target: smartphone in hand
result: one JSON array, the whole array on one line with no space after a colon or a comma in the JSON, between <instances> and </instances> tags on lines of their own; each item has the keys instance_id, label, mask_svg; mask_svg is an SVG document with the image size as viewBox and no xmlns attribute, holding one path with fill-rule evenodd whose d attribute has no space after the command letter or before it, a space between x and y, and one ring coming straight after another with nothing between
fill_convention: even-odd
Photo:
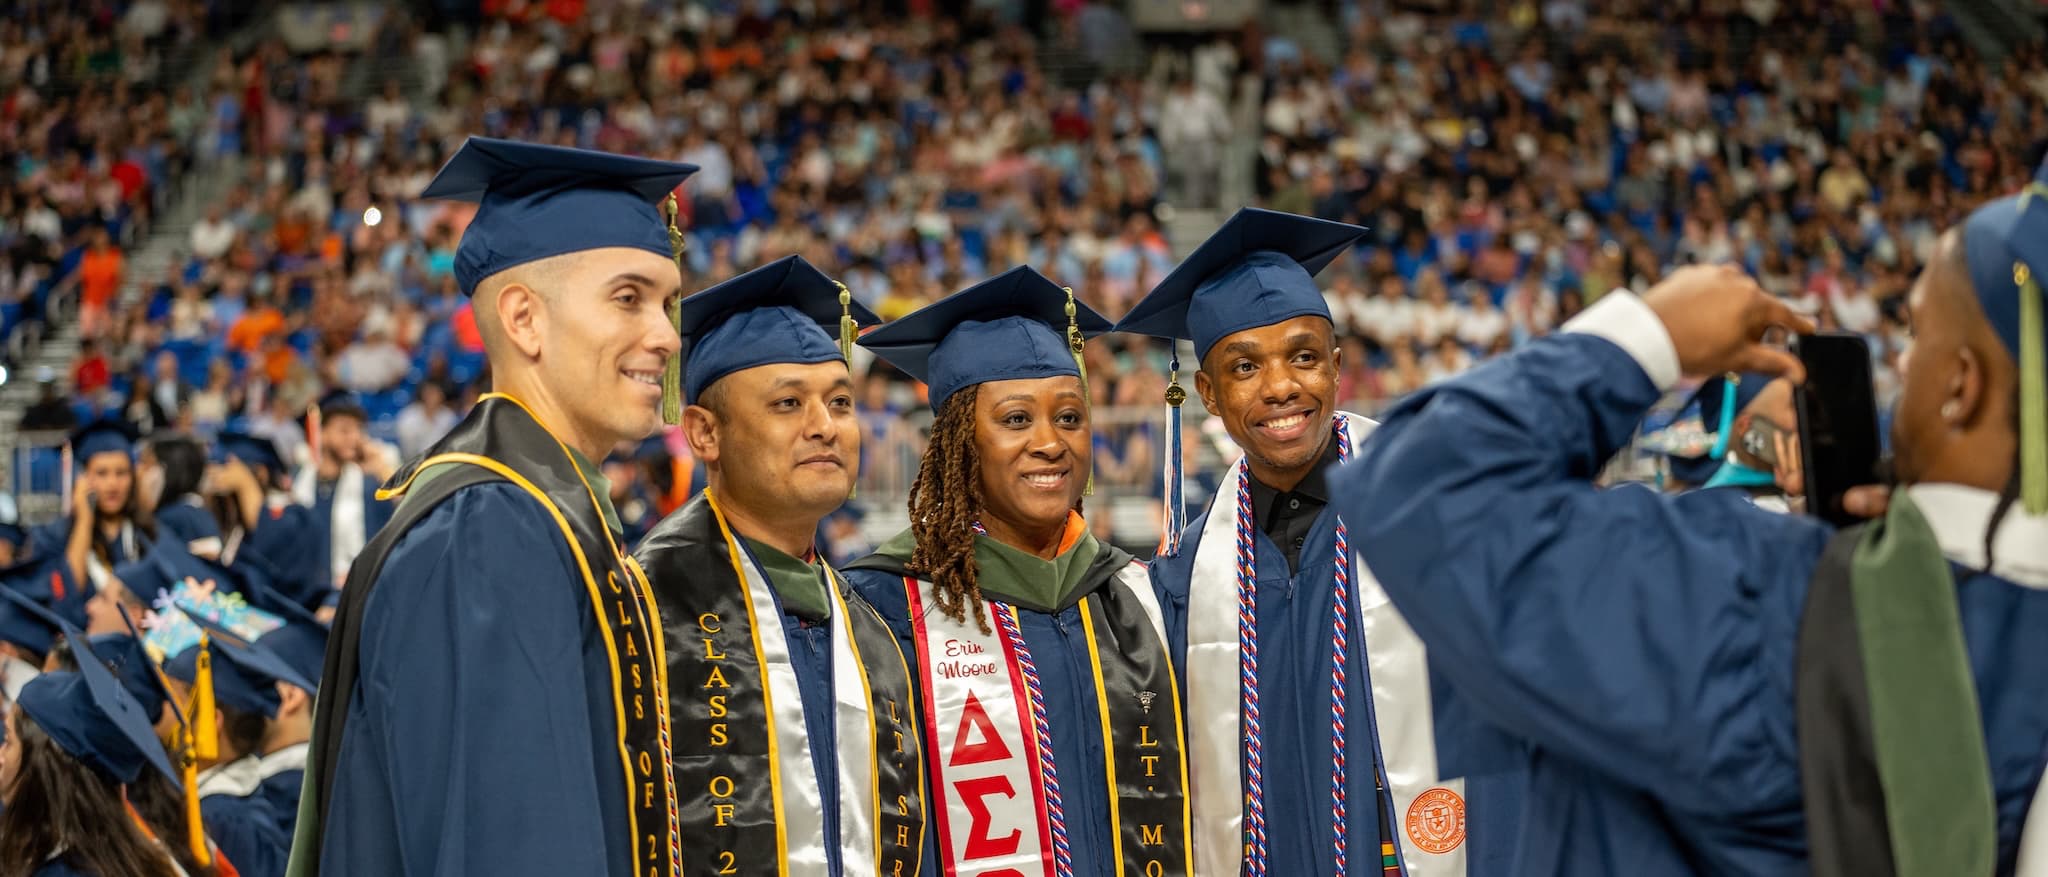
<instances>
[{"instance_id":1,"label":"smartphone in hand","mask_svg":"<svg viewBox=\"0 0 2048 877\"><path fill-rule=\"evenodd\" d=\"M1796 336L1792 348L1806 369L1806 381L1795 388L1794 397L1797 414L1807 512L1837 527L1849 526L1862 520L1844 509L1843 497L1851 488L1879 483L1879 441L1870 351L1863 336L1844 332Z\"/></svg>"}]
</instances>

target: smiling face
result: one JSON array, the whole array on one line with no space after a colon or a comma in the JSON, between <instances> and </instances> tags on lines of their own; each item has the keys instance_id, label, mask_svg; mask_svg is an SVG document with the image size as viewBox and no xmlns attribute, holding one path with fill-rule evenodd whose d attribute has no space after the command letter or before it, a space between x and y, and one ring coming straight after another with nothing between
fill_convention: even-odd
<instances>
[{"instance_id":1,"label":"smiling face","mask_svg":"<svg viewBox=\"0 0 2048 877\"><path fill-rule=\"evenodd\" d=\"M592 250L548 260L546 266L528 275L526 285L538 292L534 317L521 317L516 301L506 317L507 303L501 298L499 309L522 352L537 360L538 379L572 423L563 425L599 447L646 437L660 427L661 376L668 359L681 347L678 333L667 317L666 304L680 294L680 273L672 260L641 249L618 247Z\"/></svg>"},{"instance_id":2,"label":"smiling face","mask_svg":"<svg viewBox=\"0 0 2048 877\"><path fill-rule=\"evenodd\" d=\"M1231 437L1245 453L1253 476L1263 484L1281 490L1291 489L1316 463L1330 437L1329 419L1335 411L1339 360L1329 319L1306 315L1268 326L1241 331L1219 340L1207 354L1196 377L1196 388L1207 410L1221 419Z\"/></svg>"},{"instance_id":3,"label":"smiling face","mask_svg":"<svg viewBox=\"0 0 2048 877\"><path fill-rule=\"evenodd\" d=\"M978 385L974 415L974 445L986 528L999 540L1020 547L1035 547L1039 535L1058 532L1083 495L1092 460L1092 433L1081 381L1077 376L993 381Z\"/></svg>"},{"instance_id":4,"label":"smiling face","mask_svg":"<svg viewBox=\"0 0 2048 877\"><path fill-rule=\"evenodd\" d=\"M836 360L813 364L774 364L736 371L715 381L686 413L684 427L696 457L706 464L718 494L762 517L777 520L805 519L813 523L842 504L852 491L859 465L861 436L849 373L844 363Z\"/></svg>"}]
</instances>

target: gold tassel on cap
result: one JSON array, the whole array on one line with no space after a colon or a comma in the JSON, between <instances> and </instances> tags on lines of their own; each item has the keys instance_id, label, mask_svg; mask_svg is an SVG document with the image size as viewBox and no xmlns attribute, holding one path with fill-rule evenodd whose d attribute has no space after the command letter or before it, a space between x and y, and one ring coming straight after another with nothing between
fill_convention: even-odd
<instances>
[{"instance_id":1,"label":"gold tassel on cap","mask_svg":"<svg viewBox=\"0 0 2048 877\"><path fill-rule=\"evenodd\" d=\"M838 298L841 309L838 338L838 346L846 365L851 368L852 352L858 333L858 326L851 314L850 309L852 298L849 288L843 283L835 279L833 283L838 288ZM853 486L846 497L850 500L857 496L858 471L856 470Z\"/></svg>"},{"instance_id":2,"label":"gold tassel on cap","mask_svg":"<svg viewBox=\"0 0 2048 877\"><path fill-rule=\"evenodd\" d=\"M682 408L682 384L683 354L679 348L665 365L662 380L662 416L664 423L672 426L680 424ZM672 191L664 201L663 210L673 257L680 275L686 273L685 260L686 242L677 224L679 205L675 195ZM681 334L680 297L668 307L671 325Z\"/></svg>"},{"instance_id":3,"label":"gold tassel on cap","mask_svg":"<svg viewBox=\"0 0 2048 877\"><path fill-rule=\"evenodd\" d=\"M218 729L216 719L216 705L211 665L212 660L209 637L202 631L199 639L193 696L191 731L195 756L199 759L210 761L218 758Z\"/></svg>"},{"instance_id":4,"label":"gold tassel on cap","mask_svg":"<svg viewBox=\"0 0 2048 877\"><path fill-rule=\"evenodd\" d=\"M1089 389L1084 357L1085 338L1078 327L1076 300L1071 287L1063 287L1066 297L1064 308L1068 323L1066 331L1067 342L1079 373L1084 400L1090 399ZM1083 494L1085 496L1093 496L1093 471L1091 454L1091 464Z\"/></svg>"},{"instance_id":5,"label":"gold tassel on cap","mask_svg":"<svg viewBox=\"0 0 2048 877\"><path fill-rule=\"evenodd\" d=\"M2015 261L2013 274L2019 297L2020 377L2020 503L2028 515L2048 514L2048 349L2044 349L2043 305L2042 292L2026 263Z\"/></svg>"},{"instance_id":6,"label":"gold tassel on cap","mask_svg":"<svg viewBox=\"0 0 2048 877\"><path fill-rule=\"evenodd\" d=\"M195 862L203 866L212 864L211 857L204 826L198 789L197 762L191 725L187 724L179 729L177 755L180 765L181 779L188 830L188 843Z\"/></svg>"}]
</instances>

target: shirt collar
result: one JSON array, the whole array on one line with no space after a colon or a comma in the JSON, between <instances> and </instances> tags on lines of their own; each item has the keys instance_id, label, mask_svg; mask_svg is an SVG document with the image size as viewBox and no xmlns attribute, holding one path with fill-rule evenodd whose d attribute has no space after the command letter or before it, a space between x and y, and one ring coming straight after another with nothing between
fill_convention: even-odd
<instances>
[{"instance_id":1,"label":"shirt collar","mask_svg":"<svg viewBox=\"0 0 2048 877\"><path fill-rule=\"evenodd\" d=\"M1998 494L1978 488L1954 484L1914 484L1905 488L1932 530L1946 558L1967 568L1984 569L1985 534L1999 501ZM2029 516L2015 506L2001 520L1994 542L1990 574L2029 588L2048 589L2048 516Z\"/></svg>"}]
</instances>

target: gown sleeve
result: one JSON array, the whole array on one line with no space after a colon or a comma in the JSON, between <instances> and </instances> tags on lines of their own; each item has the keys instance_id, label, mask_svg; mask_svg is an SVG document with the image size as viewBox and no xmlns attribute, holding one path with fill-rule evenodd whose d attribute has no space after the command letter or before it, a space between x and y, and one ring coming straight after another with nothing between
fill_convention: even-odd
<instances>
[{"instance_id":1,"label":"gown sleeve","mask_svg":"<svg viewBox=\"0 0 2048 877\"><path fill-rule=\"evenodd\" d=\"M214 795L201 800L201 813L208 836L243 877L282 877L287 865L291 838L283 833L274 814L261 798Z\"/></svg>"},{"instance_id":2,"label":"gown sleeve","mask_svg":"<svg viewBox=\"0 0 2048 877\"><path fill-rule=\"evenodd\" d=\"M1668 497L1636 485L1600 490L1592 481L1677 375L1676 356L1658 318L1634 295L1616 292L1562 333L1411 397L1388 416L1354 462L1333 478L1332 493L1363 559L1428 648L1432 666L1480 718L1531 743L1576 760L1620 783L1646 790L1676 809L1723 814L1796 808L1800 796L1793 714L1794 642L1807 584L1829 532L1813 520L1764 512L1723 490Z\"/></svg>"},{"instance_id":3,"label":"gown sleeve","mask_svg":"<svg viewBox=\"0 0 2048 877\"><path fill-rule=\"evenodd\" d=\"M368 733L390 793L389 840L405 874L557 875L589 872L607 861L607 831L623 835L626 827L605 825L596 772L618 766L595 764L593 703L585 670L584 631L592 615L563 535L543 507L512 485L486 485L464 489L426 517L393 549L366 610L358 709L352 710L349 739ZM347 824L343 836L329 836L327 848L348 850Z\"/></svg>"}]
</instances>

